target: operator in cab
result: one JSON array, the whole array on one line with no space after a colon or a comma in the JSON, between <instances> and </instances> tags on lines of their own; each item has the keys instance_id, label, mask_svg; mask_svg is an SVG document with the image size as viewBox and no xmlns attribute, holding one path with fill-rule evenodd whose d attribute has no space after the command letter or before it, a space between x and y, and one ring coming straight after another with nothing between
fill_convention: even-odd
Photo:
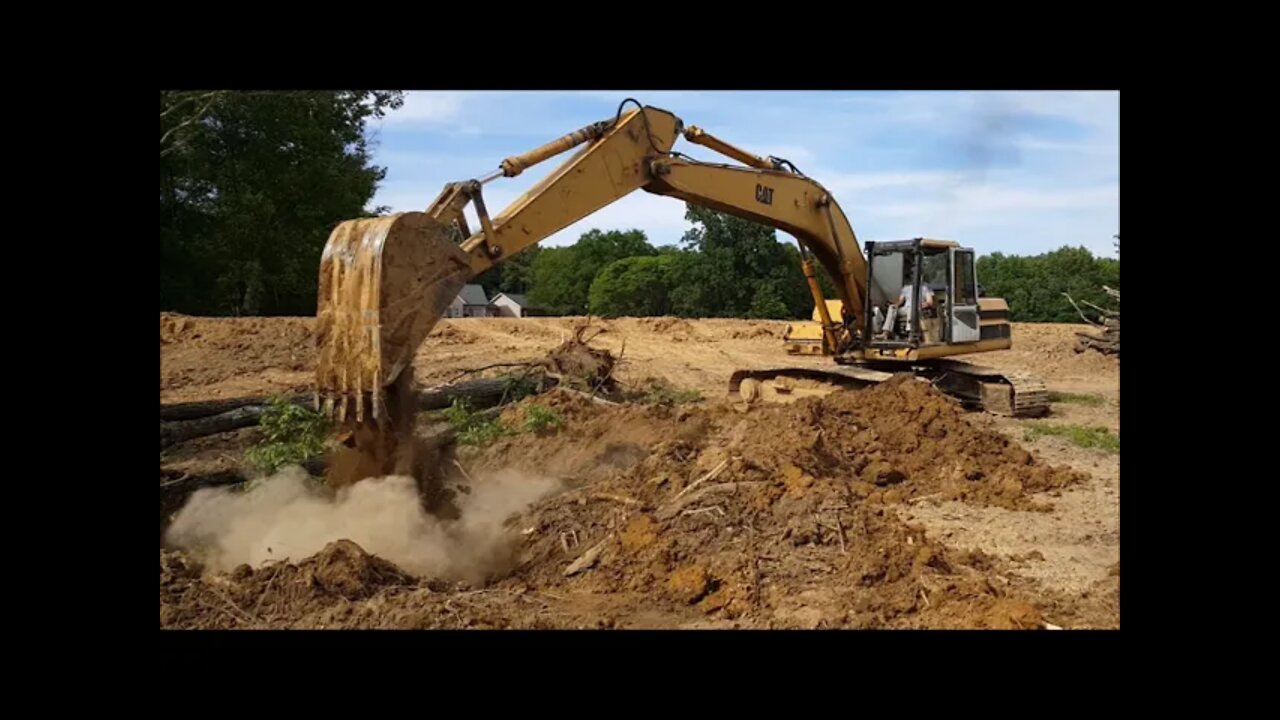
<instances>
[{"instance_id":1,"label":"operator in cab","mask_svg":"<svg viewBox=\"0 0 1280 720\"><path fill-rule=\"evenodd\" d=\"M914 302L914 271L908 267L903 286L897 299L889 304L883 326L883 330L886 336L893 337L898 333L898 326L901 322L904 331L909 328L916 306ZM922 283L919 307L924 315L933 315L934 301L933 293L927 284ZM927 341L934 341L932 327L925 327L933 323L921 323Z\"/></svg>"}]
</instances>

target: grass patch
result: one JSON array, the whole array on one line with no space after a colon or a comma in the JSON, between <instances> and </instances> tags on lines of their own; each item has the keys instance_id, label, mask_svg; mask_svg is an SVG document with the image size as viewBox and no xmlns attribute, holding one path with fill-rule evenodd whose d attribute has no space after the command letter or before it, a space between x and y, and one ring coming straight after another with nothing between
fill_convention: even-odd
<instances>
[{"instance_id":1,"label":"grass patch","mask_svg":"<svg viewBox=\"0 0 1280 720\"><path fill-rule=\"evenodd\" d=\"M561 413L556 409L533 403L524 408L524 419L519 427L509 427L489 411L474 411L467 401L459 398L454 398L449 408L443 410L444 417L456 434L458 444L465 446L484 447L503 437L515 435L522 431L536 434L548 430L557 430L563 427L564 423Z\"/></svg>"},{"instance_id":2,"label":"grass patch","mask_svg":"<svg viewBox=\"0 0 1280 720\"><path fill-rule=\"evenodd\" d=\"M459 398L454 398L449 408L444 411L444 415L450 426L456 433L459 444L480 447L485 446L504 436L514 434L498 419L472 410L468 402Z\"/></svg>"},{"instance_id":3,"label":"grass patch","mask_svg":"<svg viewBox=\"0 0 1280 720\"><path fill-rule=\"evenodd\" d=\"M331 425L324 416L317 412L279 397L274 397L260 419L260 426L265 436L261 442L246 451L245 457L252 465L269 475L285 465L298 464L324 453Z\"/></svg>"},{"instance_id":4,"label":"grass patch","mask_svg":"<svg viewBox=\"0 0 1280 720\"><path fill-rule=\"evenodd\" d=\"M537 434L547 429L557 430L563 427L563 420L559 411L539 404L530 404L525 408L523 428L528 432Z\"/></svg>"},{"instance_id":5,"label":"grass patch","mask_svg":"<svg viewBox=\"0 0 1280 720\"><path fill-rule=\"evenodd\" d=\"M1049 392L1048 396L1050 403L1065 403L1082 405L1090 407L1099 407L1106 404L1106 399L1102 396L1094 394L1082 394L1062 392Z\"/></svg>"},{"instance_id":6,"label":"grass patch","mask_svg":"<svg viewBox=\"0 0 1280 720\"><path fill-rule=\"evenodd\" d=\"M1116 453L1120 452L1120 440L1118 436L1111 433L1107 428L1098 426L1063 425L1040 422L1030 424L1026 431L1025 441L1033 441L1043 436L1054 436L1063 437L1072 443L1080 447L1090 449L1099 449L1107 452Z\"/></svg>"}]
</instances>

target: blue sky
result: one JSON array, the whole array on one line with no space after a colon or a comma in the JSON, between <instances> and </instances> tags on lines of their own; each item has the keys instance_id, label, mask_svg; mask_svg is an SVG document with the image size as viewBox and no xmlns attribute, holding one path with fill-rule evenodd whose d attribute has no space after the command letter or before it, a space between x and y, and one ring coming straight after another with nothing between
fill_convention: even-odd
<instances>
[{"instance_id":1,"label":"blue sky","mask_svg":"<svg viewBox=\"0 0 1280 720\"><path fill-rule=\"evenodd\" d=\"M941 91L882 92L576 91L407 91L404 106L372 126L377 141L375 161L389 170L372 203L399 211L424 209L447 182L478 177L494 170L505 156L521 153L596 120L612 117L620 101L628 97L671 111L684 120L751 152L787 158L832 192L849 217L861 241L902 239L921 236L955 240L978 251L1035 254L1067 245L1087 247L1096 254L1114 257L1112 236L1119 232L1119 92L975 92ZM589 229L643 229L653 244L676 243L687 228L683 202L638 191L544 241L542 245L567 245ZM493 216L568 155L531 168L517 178L497 180L485 186L485 200ZM680 139L675 148L698 159L729 163L723 156Z\"/></svg>"}]
</instances>

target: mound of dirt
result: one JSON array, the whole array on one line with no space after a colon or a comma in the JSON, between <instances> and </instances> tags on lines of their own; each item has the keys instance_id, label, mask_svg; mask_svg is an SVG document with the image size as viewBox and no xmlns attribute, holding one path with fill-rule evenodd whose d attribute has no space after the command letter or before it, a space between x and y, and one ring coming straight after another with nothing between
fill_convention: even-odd
<instances>
[{"instance_id":1,"label":"mound of dirt","mask_svg":"<svg viewBox=\"0 0 1280 720\"><path fill-rule=\"evenodd\" d=\"M308 560L207 578L162 551L162 626L254 626L265 615L289 626L582 627L584 622L614 623L656 614L666 626L695 622L691 618L746 627L899 627L1036 628L1044 625L1033 589L1009 584L998 561L980 552L950 549L899 518L890 504L938 492L971 503L1033 508L1027 493L1074 482L1076 474L1042 466L1018 446L968 423L960 410L927 384L903 376L871 388L741 413L727 406L604 405L560 391L527 400L503 414L514 426L533 402L553 410L562 421L557 429L507 436L465 458L468 478L486 478L504 469L558 478L570 489L537 502L508 523L524 541L510 572L483 589L439 593L348 542L334 544ZM609 598L606 611L595 601L585 609L577 598ZM468 492L484 492L483 480Z\"/></svg>"},{"instance_id":2,"label":"mound of dirt","mask_svg":"<svg viewBox=\"0 0 1280 720\"><path fill-rule=\"evenodd\" d=\"M777 325L754 325L749 327L732 331L729 336L734 339L749 339L764 338L781 340L786 332L785 326Z\"/></svg>"},{"instance_id":3,"label":"mound of dirt","mask_svg":"<svg viewBox=\"0 0 1280 720\"><path fill-rule=\"evenodd\" d=\"M703 339L703 334L696 328L694 323L682 318L669 316L662 316L658 317L649 317L635 318L634 323L637 327L673 341L682 342L694 339Z\"/></svg>"},{"instance_id":4,"label":"mound of dirt","mask_svg":"<svg viewBox=\"0 0 1280 720\"><path fill-rule=\"evenodd\" d=\"M1066 468L1052 467L1035 462L1031 454L1002 434L974 427L956 404L928 384L904 374L861 392L838 392L821 399L809 399L793 405L762 408L744 420L742 457L768 474L801 479L826 478L847 484L852 494L875 502L896 502L927 494L984 505L995 505L1012 509L1048 509L1031 501L1026 494L1060 488L1082 480L1083 476Z\"/></svg>"},{"instance_id":5,"label":"mound of dirt","mask_svg":"<svg viewBox=\"0 0 1280 720\"><path fill-rule=\"evenodd\" d=\"M478 340L475 335L460 329L453 324L446 320L438 323L424 342L441 345L466 345L474 343Z\"/></svg>"},{"instance_id":6,"label":"mound of dirt","mask_svg":"<svg viewBox=\"0 0 1280 720\"><path fill-rule=\"evenodd\" d=\"M975 503L1034 509L1027 493L1073 483L1081 477L1068 470L1040 466L1029 454L998 435L970 426L960 411L929 385L903 376L865 391L849 391L788 406L754 409L745 417L723 408L698 409L643 406L604 407L574 397L553 395L536 401L553 407L566 419L565 430L549 437L514 436L485 449L475 460L476 467L506 467L517 457L523 468L564 477L577 489L536 505L529 522L527 559L515 577L533 587L660 598L670 611L686 606L719 617L781 627L870 627L883 626L1036 627L1034 608L987 579L994 565L985 555L952 551L928 539L920 527L904 525L886 505L931 493Z\"/></svg>"},{"instance_id":7,"label":"mound of dirt","mask_svg":"<svg viewBox=\"0 0 1280 720\"><path fill-rule=\"evenodd\" d=\"M349 541L335 542L305 560L210 574L184 554L161 550L161 626L166 627L876 627L1028 628L1041 626L1046 612L1057 622L1086 625L1118 616L1118 570L1090 591L1089 605L1074 597L1058 598L1007 576L1004 562L978 552L950 549L897 515L903 504L931 497L1019 510L1044 510L1031 495L1078 482L1078 473L1044 464L985 423L977 423L926 383L903 377L870 388L743 410L716 401L691 405L678 392L638 392L637 403L608 405L558 390L507 409L502 419L519 428L533 402L555 411L560 422L460 453L458 497L511 494L487 480L504 471L559 480L566 489L509 515L505 504L482 503L516 542L517 558L465 588L413 576ZM310 380L314 341L310 318L207 319L161 314L162 387L188 392L254 394ZM643 318L611 321L602 340L640 371L723 393L722 369L776 350L782 324ZM514 336L528 334L517 349L533 363L579 325L566 319L524 320L470 319L439 325L428 342L457 346L430 357L438 374L514 357ZM1112 359L1072 353L1070 328L1015 327L1015 349L982 357L984 365L1048 368L1066 378L1115 373ZM611 377L613 357L573 341L549 362L555 372L586 378ZM710 352L685 338L722 342Z\"/></svg>"},{"instance_id":8,"label":"mound of dirt","mask_svg":"<svg viewBox=\"0 0 1280 720\"><path fill-rule=\"evenodd\" d=\"M368 553L351 541L342 540L328 544L321 552L298 563L278 563L258 568L242 565L230 574L203 576L201 568L180 552L160 550L160 617L162 626L203 627L227 627L229 618L234 626L265 625L268 618L283 616L298 616L345 601L356 601L370 598L385 587L417 584L415 580L391 563Z\"/></svg>"},{"instance_id":9,"label":"mound of dirt","mask_svg":"<svg viewBox=\"0 0 1280 720\"><path fill-rule=\"evenodd\" d=\"M679 490L723 461L729 464L719 479L761 483L770 487L770 494L798 496L817 482L838 485L852 502L865 500L873 504L901 502L926 495L1012 509L1046 509L1028 495L1063 487L1085 479L1079 472L1036 462L1032 455L1002 434L974 426L953 402L928 384L904 375L865 390L840 392L821 398L808 398L791 405L754 407L744 416L722 406L678 407L639 405L603 406L558 393L531 401L556 409L568 429L549 438L516 435L499 441L475 460L480 467L495 470L517 458L524 469L586 481L640 468L650 480Z\"/></svg>"}]
</instances>

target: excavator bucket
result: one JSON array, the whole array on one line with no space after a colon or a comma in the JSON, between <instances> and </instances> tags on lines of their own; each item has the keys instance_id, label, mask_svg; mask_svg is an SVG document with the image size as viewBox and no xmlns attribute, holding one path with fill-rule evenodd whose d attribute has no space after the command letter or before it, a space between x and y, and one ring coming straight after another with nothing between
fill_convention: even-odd
<instances>
[{"instance_id":1,"label":"excavator bucket","mask_svg":"<svg viewBox=\"0 0 1280 720\"><path fill-rule=\"evenodd\" d=\"M386 390L409 368L416 350L469 278L469 259L452 240L447 226L422 212L405 213L343 222L334 229L323 252L320 268L317 321L317 407L340 422L386 419Z\"/></svg>"}]
</instances>

